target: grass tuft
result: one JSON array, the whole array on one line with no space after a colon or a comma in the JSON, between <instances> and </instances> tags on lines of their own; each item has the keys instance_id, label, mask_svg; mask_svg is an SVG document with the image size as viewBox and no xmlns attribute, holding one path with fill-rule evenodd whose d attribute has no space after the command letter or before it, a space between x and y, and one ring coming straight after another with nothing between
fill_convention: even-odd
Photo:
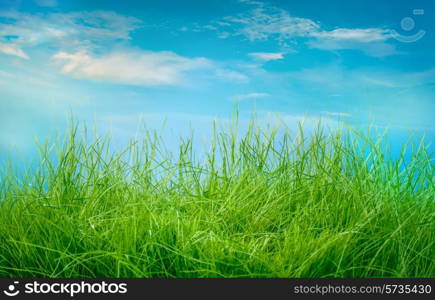
<instances>
[{"instance_id":1,"label":"grass tuft","mask_svg":"<svg viewBox=\"0 0 435 300\"><path fill-rule=\"evenodd\" d=\"M331 130L320 124L313 130L307 130L301 125L296 133L284 127L263 129L254 120L244 134L235 126L227 130L214 129L210 137L210 148L204 156L196 153L192 137L181 139L178 154L168 151L158 133L148 130L141 141L133 141L122 151L113 151L109 137L93 136L73 125L64 141L40 145L40 163L37 169L18 177L12 167L4 168L0 177L0 246L0 277L435 277L434 248L435 186L433 156L424 142L405 144L400 156L393 158L385 148L386 140L371 132L363 133L349 129Z\"/></svg>"}]
</instances>

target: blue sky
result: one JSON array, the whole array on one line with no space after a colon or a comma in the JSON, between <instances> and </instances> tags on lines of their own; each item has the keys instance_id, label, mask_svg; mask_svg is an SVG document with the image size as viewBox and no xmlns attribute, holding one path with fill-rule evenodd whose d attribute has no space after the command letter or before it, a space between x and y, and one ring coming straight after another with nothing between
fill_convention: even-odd
<instances>
[{"instance_id":1,"label":"blue sky","mask_svg":"<svg viewBox=\"0 0 435 300\"><path fill-rule=\"evenodd\" d=\"M363 127L370 123L382 128L387 126L399 137L410 131L427 132L430 139L434 140L435 90L435 3L431 1L282 1L220 0L186 1L111 1L1 0L0 6L0 150L26 152L33 148L35 137L42 138L65 127L68 114L72 111L77 119L95 122L101 128L109 128L121 138L134 135L139 118L156 127L167 117L167 127L176 131L190 125L201 132L211 120L228 118L236 103L239 107L241 119L247 118L254 109L260 117L269 118L277 113L290 125L301 119L313 120L321 117L331 124L342 121Z\"/></svg>"}]
</instances>

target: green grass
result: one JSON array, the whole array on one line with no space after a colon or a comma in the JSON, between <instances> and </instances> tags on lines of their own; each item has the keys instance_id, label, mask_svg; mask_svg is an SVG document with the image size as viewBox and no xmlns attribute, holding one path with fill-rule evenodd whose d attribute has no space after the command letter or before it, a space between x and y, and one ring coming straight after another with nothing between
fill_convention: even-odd
<instances>
[{"instance_id":1,"label":"green grass","mask_svg":"<svg viewBox=\"0 0 435 300\"><path fill-rule=\"evenodd\" d=\"M398 158L389 157L385 139L369 131L363 134L350 129L330 130L320 124L313 132L302 126L294 132L283 127L264 129L253 121L247 132L242 133L234 123L230 128L216 129L210 134L210 148L205 155L195 152L192 137L181 140L178 153L169 153L157 132L147 131L141 141L133 142L123 151L114 151L107 137L90 136L76 126L69 131L65 140L39 146L41 155L39 167L23 175L15 175L14 166L5 167L2 172L0 192L0 277L318 277L435 277L434 247L435 187L433 156L423 142L406 144Z\"/></svg>"}]
</instances>

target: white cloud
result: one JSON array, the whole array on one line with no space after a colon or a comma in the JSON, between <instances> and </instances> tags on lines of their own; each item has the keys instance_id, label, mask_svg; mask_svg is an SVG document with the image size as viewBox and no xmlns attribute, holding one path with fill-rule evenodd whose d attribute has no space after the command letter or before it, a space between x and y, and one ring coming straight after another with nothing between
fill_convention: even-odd
<instances>
[{"instance_id":1,"label":"white cloud","mask_svg":"<svg viewBox=\"0 0 435 300\"><path fill-rule=\"evenodd\" d=\"M289 73L289 79L302 82L306 82L315 87L327 87L333 89L334 94L336 89L339 90L348 85L354 83L352 78L349 77L351 73L337 64L331 64L315 67L302 69L298 71L292 72Z\"/></svg>"},{"instance_id":2,"label":"white cloud","mask_svg":"<svg viewBox=\"0 0 435 300\"><path fill-rule=\"evenodd\" d=\"M133 17L123 16L113 12L107 11L74 12L66 13L31 14L12 10L8 11L0 11L0 37L14 37L8 40L3 39L3 45L7 42L8 45L12 43L15 50L8 50L9 54L13 53L24 58L23 51L26 47L34 47L43 44L52 45L59 48L93 48L107 41L130 39L130 32L141 26L141 21Z\"/></svg>"},{"instance_id":3,"label":"white cloud","mask_svg":"<svg viewBox=\"0 0 435 300\"><path fill-rule=\"evenodd\" d=\"M228 32L225 31L223 32L218 33L218 38L223 39L225 39L231 36L232 35Z\"/></svg>"},{"instance_id":4,"label":"white cloud","mask_svg":"<svg viewBox=\"0 0 435 300\"><path fill-rule=\"evenodd\" d=\"M265 93L250 93L246 94L241 94L233 96L231 99L235 101L239 101L251 99L255 99L262 98L270 96L269 94Z\"/></svg>"},{"instance_id":5,"label":"white cloud","mask_svg":"<svg viewBox=\"0 0 435 300\"><path fill-rule=\"evenodd\" d=\"M16 45L12 43L0 43L0 52L2 52L5 54L6 54L19 57L24 59L28 59L29 58L27 54L21 49Z\"/></svg>"},{"instance_id":6,"label":"white cloud","mask_svg":"<svg viewBox=\"0 0 435 300\"><path fill-rule=\"evenodd\" d=\"M57 0L34 0L34 2L38 5L42 7L56 7L58 5Z\"/></svg>"},{"instance_id":7,"label":"white cloud","mask_svg":"<svg viewBox=\"0 0 435 300\"><path fill-rule=\"evenodd\" d=\"M77 78L81 78L133 85L146 86L173 85L178 85L184 82L184 73L188 71L202 69L207 69L212 66L211 62L204 58L186 58L169 51L157 52L135 51L116 52L100 57L95 57L83 52L69 53L63 52L59 52L53 57L55 61L62 66L62 73L71 75Z\"/></svg>"},{"instance_id":8,"label":"white cloud","mask_svg":"<svg viewBox=\"0 0 435 300\"><path fill-rule=\"evenodd\" d=\"M208 24L209 25L205 25L204 28L205 29L211 30L215 30L219 29L215 26Z\"/></svg>"},{"instance_id":9,"label":"white cloud","mask_svg":"<svg viewBox=\"0 0 435 300\"><path fill-rule=\"evenodd\" d=\"M435 68L431 68L424 71L401 73L403 72L385 71L368 72L360 71L360 80L365 84L389 88L414 88L420 86L427 85L435 83Z\"/></svg>"},{"instance_id":10,"label":"white cloud","mask_svg":"<svg viewBox=\"0 0 435 300\"><path fill-rule=\"evenodd\" d=\"M279 60L284 58L283 53L281 52L257 52L253 53L249 53L249 57L250 56L257 60L264 61Z\"/></svg>"},{"instance_id":11,"label":"white cloud","mask_svg":"<svg viewBox=\"0 0 435 300\"><path fill-rule=\"evenodd\" d=\"M33 52L38 54L38 47L43 48L46 54L48 49L57 54L49 53L57 64L61 66L61 71L65 74L80 78L143 86L176 85L190 82L187 75L195 71L209 70L203 77L243 83L248 82L249 78L244 74L227 65L218 66L214 63L204 58L193 58L183 57L171 52L158 52L135 50L117 47L119 41L129 40L132 31L142 26L142 22L134 17L125 16L109 11L88 11L64 13L24 13L14 10L0 11L0 53L17 56L23 58L29 58L26 52L27 48L37 49ZM214 26L204 26L208 30L214 30ZM111 50L115 48L124 50ZM210 70L213 66L215 70Z\"/></svg>"},{"instance_id":12,"label":"white cloud","mask_svg":"<svg viewBox=\"0 0 435 300\"><path fill-rule=\"evenodd\" d=\"M273 37L281 41L294 37L301 36L306 36L310 33L318 29L320 25L309 19L290 16L288 12L282 9L272 6L254 4L248 2L248 4L257 6L245 13L242 13L235 16L230 16L224 17L223 21L227 23L231 23L234 30L232 35L242 35L251 41L260 40L266 40Z\"/></svg>"},{"instance_id":13,"label":"white cloud","mask_svg":"<svg viewBox=\"0 0 435 300\"><path fill-rule=\"evenodd\" d=\"M326 50L335 50L356 49L361 51L370 56L378 57L382 57L391 55L400 54L394 45L386 43L385 41L391 38L391 30L378 28L358 29L352 29L341 28L330 31L311 32L311 36L316 39L307 42L308 47Z\"/></svg>"},{"instance_id":14,"label":"white cloud","mask_svg":"<svg viewBox=\"0 0 435 300\"><path fill-rule=\"evenodd\" d=\"M247 83L249 80L248 76L247 76L244 74L237 71L232 70L228 69L217 69L215 73L216 76L221 79L228 81L234 82Z\"/></svg>"},{"instance_id":15,"label":"white cloud","mask_svg":"<svg viewBox=\"0 0 435 300\"><path fill-rule=\"evenodd\" d=\"M327 39L339 41L347 41L366 42L383 41L389 39L391 36L391 31L386 29L373 28L363 29L355 29L339 28L331 31L327 31L313 32L312 31L311 36L321 39Z\"/></svg>"},{"instance_id":16,"label":"white cloud","mask_svg":"<svg viewBox=\"0 0 435 300\"><path fill-rule=\"evenodd\" d=\"M337 28L330 31L323 29L319 22L306 18L295 17L285 10L259 1L243 0L238 1L251 7L245 12L232 16L228 16L218 21L211 23L220 30L215 30L220 38L227 38L231 36L242 36L250 41L265 40L276 40L282 49L287 49L291 48L289 44L293 43L292 47L294 47L297 38L304 43L307 43L309 47L325 50L336 50L353 49L361 51L367 55L378 57L399 54L394 45L386 42L392 38L392 30L381 28Z\"/></svg>"},{"instance_id":17,"label":"white cloud","mask_svg":"<svg viewBox=\"0 0 435 300\"><path fill-rule=\"evenodd\" d=\"M307 41L307 45L311 48L326 50L356 50L360 51L369 56L376 57L382 57L400 54L403 52L398 51L394 45L384 42L362 42L341 40L321 39Z\"/></svg>"}]
</instances>

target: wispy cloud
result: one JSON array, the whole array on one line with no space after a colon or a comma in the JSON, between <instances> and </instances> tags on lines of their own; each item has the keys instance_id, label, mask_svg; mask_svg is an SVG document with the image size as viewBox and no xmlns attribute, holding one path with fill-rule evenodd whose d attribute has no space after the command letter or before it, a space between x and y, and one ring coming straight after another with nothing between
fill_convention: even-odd
<instances>
[{"instance_id":1,"label":"wispy cloud","mask_svg":"<svg viewBox=\"0 0 435 300\"><path fill-rule=\"evenodd\" d=\"M288 81L306 88L305 93L297 97L307 97L311 92L315 95L324 95L321 97L340 97L332 102L341 105L352 99L360 99L352 103L352 106L358 106L376 99L377 102L381 99L385 102L385 105L394 105L394 103L410 97L409 95L404 96L404 92L419 93L420 99L416 97L416 108L427 99L428 95L427 89L435 83L435 68L416 72L408 72L392 69L385 69L369 67L348 68L340 62L331 64L327 64L291 72L281 73L280 76L284 76L283 82ZM346 106L335 108L339 111L344 111ZM333 100L325 98L328 102ZM376 103L376 106L382 104Z\"/></svg>"},{"instance_id":2,"label":"wispy cloud","mask_svg":"<svg viewBox=\"0 0 435 300\"><path fill-rule=\"evenodd\" d=\"M361 71L360 74L361 79L364 83L374 85L391 88L411 88L420 86L429 85L435 83L435 68L431 68L425 71L409 72L404 73L402 72L387 71L367 72Z\"/></svg>"},{"instance_id":3,"label":"wispy cloud","mask_svg":"<svg viewBox=\"0 0 435 300\"><path fill-rule=\"evenodd\" d=\"M249 82L249 77L241 72L229 69L221 68L222 69L217 69L215 72L216 77L223 80L228 81L234 82L245 83Z\"/></svg>"},{"instance_id":4,"label":"wispy cloud","mask_svg":"<svg viewBox=\"0 0 435 300\"><path fill-rule=\"evenodd\" d=\"M384 42L360 42L340 40L322 39L307 41L307 45L311 48L326 50L357 50L369 56L376 57L384 57L394 55L402 54L402 52L398 51L395 45Z\"/></svg>"},{"instance_id":5,"label":"wispy cloud","mask_svg":"<svg viewBox=\"0 0 435 300\"><path fill-rule=\"evenodd\" d=\"M189 81L190 72L199 71L205 69L211 70L203 77L238 83L245 83L250 82L248 76L228 65L216 63L204 58L192 58L184 57L170 51L153 52L130 48L124 43L121 50L111 50L124 41L131 39L130 35L132 31L142 26L142 21L133 17L125 16L109 11L89 11L62 13L51 13L37 14L25 13L14 10L0 11L0 53L11 55L26 59L30 56L26 49L41 49L45 55L52 58L61 68L62 73L78 78L124 84L144 86L177 85L183 84ZM213 30L214 26L205 26L205 30Z\"/></svg>"},{"instance_id":6,"label":"wispy cloud","mask_svg":"<svg viewBox=\"0 0 435 300\"><path fill-rule=\"evenodd\" d=\"M29 58L27 54L21 49L16 45L14 44L0 43L0 52L1 52L5 54L19 57L24 59L28 59Z\"/></svg>"},{"instance_id":7,"label":"wispy cloud","mask_svg":"<svg viewBox=\"0 0 435 300\"><path fill-rule=\"evenodd\" d=\"M390 55L399 54L394 45L386 42L392 38L392 30L381 28L337 28L333 30L327 30L317 21L307 18L295 17L285 10L259 1L242 0L241 3L248 5L251 8L242 13L232 16L227 16L219 20L212 23L214 29L220 38L227 38L231 36L242 36L250 41L265 40L276 40L282 49L292 49L296 44L293 43L297 38L299 42L305 43L312 48L327 50L336 50L353 49L361 51L367 55L380 57Z\"/></svg>"},{"instance_id":8,"label":"wispy cloud","mask_svg":"<svg viewBox=\"0 0 435 300\"><path fill-rule=\"evenodd\" d=\"M244 1L246 4L254 6L252 9L234 16L230 16L224 17L222 21L231 25L232 26L225 26L225 31L232 29L231 35L240 35L245 37L251 41L268 39L272 37L283 43L288 39L294 37L306 36L320 27L316 22L306 18L293 17L285 10L256 1Z\"/></svg>"},{"instance_id":9,"label":"wispy cloud","mask_svg":"<svg viewBox=\"0 0 435 300\"><path fill-rule=\"evenodd\" d=\"M245 100L256 99L260 98L269 97L270 95L266 93L250 93L246 94L239 94L232 97L230 98L234 101L240 101Z\"/></svg>"},{"instance_id":10,"label":"wispy cloud","mask_svg":"<svg viewBox=\"0 0 435 300\"><path fill-rule=\"evenodd\" d=\"M356 29L339 28L331 31L312 32L311 36L321 39L326 39L340 41L349 41L364 42L385 41L391 37L391 30L385 29L376 28L360 29L356 28Z\"/></svg>"},{"instance_id":11,"label":"wispy cloud","mask_svg":"<svg viewBox=\"0 0 435 300\"><path fill-rule=\"evenodd\" d=\"M122 52L116 52L99 57L93 56L85 52L78 52L74 53L60 52L54 55L53 59L62 66L62 73L74 76L74 77L116 83L144 86L177 85L182 84L184 80L184 72L194 70L203 69L207 69L212 66L211 62L204 58L187 58L168 51L158 52L136 51L126 51Z\"/></svg>"},{"instance_id":12,"label":"wispy cloud","mask_svg":"<svg viewBox=\"0 0 435 300\"><path fill-rule=\"evenodd\" d=\"M60 48L93 48L106 41L121 40L125 40L130 39L130 32L141 26L141 21L133 17L124 16L113 12L105 11L35 14L25 13L12 10L8 11L0 11L0 37L14 37L9 39L3 38L2 44L8 46L8 54L16 55L25 58L25 48L35 47L44 44L53 45Z\"/></svg>"},{"instance_id":13,"label":"wispy cloud","mask_svg":"<svg viewBox=\"0 0 435 300\"><path fill-rule=\"evenodd\" d=\"M284 53L282 52L257 52L253 53L249 53L249 57L250 56L257 60L266 62L269 61L275 60L279 60L284 58Z\"/></svg>"},{"instance_id":14,"label":"wispy cloud","mask_svg":"<svg viewBox=\"0 0 435 300\"><path fill-rule=\"evenodd\" d=\"M400 53L393 44L386 43L387 40L391 38L392 35L391 30L379 28L357 29L340 28L330 31L320 31L311 33L311 36L316 38L307 42L307 45L312 48L328 50L335 50L356 49L361 51L370 56L378 57L382 57L396 54L400 54Z\"/></svg>"}]
</instances>

